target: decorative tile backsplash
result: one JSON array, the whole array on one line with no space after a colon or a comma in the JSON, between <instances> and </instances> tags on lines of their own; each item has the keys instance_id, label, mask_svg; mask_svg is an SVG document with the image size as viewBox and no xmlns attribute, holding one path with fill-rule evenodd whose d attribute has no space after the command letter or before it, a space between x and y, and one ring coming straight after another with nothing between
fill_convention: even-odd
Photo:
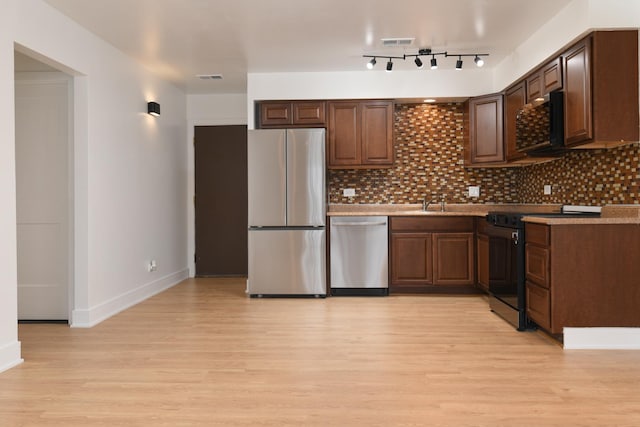
<instances>
[{"instance_id":1,"label":"decorative tile backsplash","mask_svg":"<svg viewBox=\"0 0 640 427\"><path fill-rule=\"evenodd\" d=\"M328 171L329 203L420 203L425 197L429 200L439 200L443 195L448 203L556 203L600 206L606 204L640 204L640 147L638 143L608 150L575 150L552 162L518 168L463 168L463 144L465 136L464 104L460 103L442 104L402 104L395 107L394 121L396 162L390 169L332 170ZM468 186L481 186L480 198L467 197ZM356 189L356 197L344 197L341 191L346 188ZM552 185L552 195L543 195L544 184Z\"/></svg>"},{"instance_id":2,"label":"decorative tile backsplash","mask_svg":"<svg viewBox=\"0 0 640 427\"><path fill-rule=\"evenodd\" d=\"M640 204L640 169L639 165L640 147L638 143L607 150L573 150L559 159L552 162L522 168L519 186L519 198L522 203L553 203L598 206L609 204ZM543 195L543 188L545 184L552 186L552 194L547 196Z\"/></svg>"},{"instance_id":3,"label":"decorative tile backsplash","mask_svg":"<svg viewBox=\"0 0 640 427\"><path fill-rule=\"evenodd\" d=\"M460 103L442 104L404 104L395 106L394 124L396 161L391 169L329 170L328 177L330 203L420 203L425 198L434 200L444 196L448 203L476 203L495 202L504 203L517 202L518 171L513 169L467 169L463 167L464 117L464 104ZM467 187L471 185L481 185L481 194L479 198L467 198ZM355 188L356 197L343 197L342 192L344 188Z\"/></svg>"}]
</instances>

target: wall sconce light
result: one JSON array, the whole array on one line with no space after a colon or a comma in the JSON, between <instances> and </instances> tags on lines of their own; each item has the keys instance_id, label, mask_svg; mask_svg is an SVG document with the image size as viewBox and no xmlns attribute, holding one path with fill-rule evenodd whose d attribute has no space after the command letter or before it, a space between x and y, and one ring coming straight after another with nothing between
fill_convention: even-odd
<instances>
[{"instance_id":1,"label":"wall sconce light","mask_svg":"<svg viewBox=\"0 0 640 427\"><path fill-rule=\"evenodd\" d=\"M153 116L160 116L160 104L156 102L148 102L147 107L148 105L148 111L147 109L148 114L152 115Z\"/></svg>"}]
</instances>

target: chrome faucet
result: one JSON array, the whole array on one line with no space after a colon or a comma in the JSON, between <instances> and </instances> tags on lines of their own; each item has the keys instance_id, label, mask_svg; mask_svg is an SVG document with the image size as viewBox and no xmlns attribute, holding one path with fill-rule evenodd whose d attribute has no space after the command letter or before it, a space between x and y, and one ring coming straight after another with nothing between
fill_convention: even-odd
<instances>
[{"instance_id":1,"label":"chrome faucet","mask_svg":"<svg viewBox=\"0 0 640 427\"><path fill-rule=\"evenodd\" d=\"M445 210L445 204L446 198L444 194L444 192L441 196L441 204L440 202L441 208L441 212L444 212Z\"/></svg>"}]
</instances>

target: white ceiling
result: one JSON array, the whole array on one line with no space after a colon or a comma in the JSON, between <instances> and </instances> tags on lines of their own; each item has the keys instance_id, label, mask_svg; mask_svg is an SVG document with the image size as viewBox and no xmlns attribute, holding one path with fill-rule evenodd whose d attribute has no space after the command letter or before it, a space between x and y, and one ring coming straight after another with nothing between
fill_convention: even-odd
<instances>
[{"instance_id":1,"label":"white ceiling","mask_svg":"<svg viewBox=\"0 0 640 427\"><path fill-rule=\"evenodd\" d=\"M140 61L160 75L191 93L246 93L246 73L251 72L363 71L366 62L362 54L402 55L426 47L452 53L490 53L485 66L490 67L498 63L567 4L569 0L225 0L45 0L50 4L111 44ZM380 38L415 37L415 43L410 49L382 47ZM416 69L412 59L395 63L394 69ZM219 74L224 76L223 80L199 80L196 74ZM441 66L452 67L456 58L438 59ZM383 70L385 60L378 61L377 71ZM472 58L466 58L465 67L472 66Z\"/></svg>"}]
</instances>

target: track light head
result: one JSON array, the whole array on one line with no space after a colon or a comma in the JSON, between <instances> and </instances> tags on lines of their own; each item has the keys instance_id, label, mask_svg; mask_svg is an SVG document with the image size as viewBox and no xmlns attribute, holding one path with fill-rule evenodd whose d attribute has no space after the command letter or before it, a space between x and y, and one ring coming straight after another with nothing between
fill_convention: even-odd
<instances>
[{"instance_id":1,"label":"track light head","mask_svg":"<svg viewBox=\"0 0 640 427\"><path fill-rule=\"evenodd\" d=\"M455 70L461 70L462 68L463 62L460 56L459 58L456 62Z\"/></svg>"},{"instance_id":2,"label":"track light head","mask_svg":"<svg viewBox=\"0 0 640 427\"><path fill-rule=\"evenodd\" d=\"M393 67L393 63L391 59L389 59L386 66L386 70L387 72L391 72Z\"/></svg>"},{"instance_id":3,"label":"track light head","mask_svg":"<svg viewBox=\"0 0 640 427\"><path fill-rule=\"evenodd\" d=\"M368 69L373 69L376 64L376 58L374 57L366 65Z\"/></svg>"},{"instance_id":4,"label":"track light head","mask_svg":"<svg viewBox=\"0 0 640 427\"><path fill-rule=\"evenodd\" d=\"M432 70L434 70L438 68L437 60L434 55L430 61L430 65Z\"/></svg>"},{"instance_id":5,"label":"track light head","mask_svg":"<svg viewBox=\"0 0 640 427\"><path fill-rule=\"evenodd\" d=\"M417 55L414 61L417 67L417 68L422 69L423 65L422 61L421 60Z\"/></svg>"},{"instance_id":6,"label":"track light head","mask_svg":"<svg viewBox=\"0 0 640 427\"><path fill-rule=\"evenodd\" d=\"M484 64L484 60L480 57L476 55L474 61L477 67L482 67Z\"/></svg>"}]
</instances>

